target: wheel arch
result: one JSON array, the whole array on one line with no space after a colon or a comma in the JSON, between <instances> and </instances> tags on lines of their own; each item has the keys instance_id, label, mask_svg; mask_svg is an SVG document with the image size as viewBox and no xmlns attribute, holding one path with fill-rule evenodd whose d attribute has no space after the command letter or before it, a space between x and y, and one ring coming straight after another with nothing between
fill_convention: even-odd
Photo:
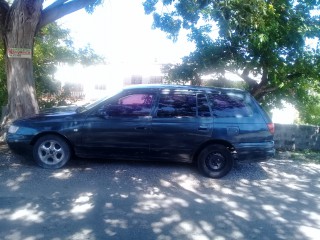
<instances>
[{"instance_id":1,"label":"wheel arch","mask_svg":"<svg viewBox=\"0 0 320 240\"><path fill-rule=\"evenodd\" d=\"M38 139L44 136L49 135L54 135L62 138L68 145L70 149L72 157L73 155L74 157L74 153L75 154L73 145L69 140L68 138L67 138L63 135L59 133L52 131L45 131L47 132L42 132L33 137L33 138L30 143L31 146L34 146Z\"/></svg>"},{"instance_id":2,"label":"wheel arch","mask_svg":"<svg viewBox=\"0 0 320 240\"><path fill-rule=\"evenodd\" d=\"M224 140L214 139L212 140L210 140L202 144L198 148L194 153L192 158L192 162L196 163L198 159L198 157L202 150L206 147L210 145L217 144L217 145L221 145L225 147L229 150L233 157L234 158L236 158L235 149L233 145L229 142Z\"/></svg>"}]
</instances>

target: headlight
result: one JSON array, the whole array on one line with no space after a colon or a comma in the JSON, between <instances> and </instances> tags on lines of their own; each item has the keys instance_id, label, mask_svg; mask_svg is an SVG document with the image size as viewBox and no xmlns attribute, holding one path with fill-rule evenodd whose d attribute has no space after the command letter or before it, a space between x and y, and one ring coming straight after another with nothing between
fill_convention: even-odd
<instances>
[{"instance_id":1,"label":"headlight","mask_svg":"<svg viewBox=\"0 0 320 240\"><path fill-rule=\"evenodd\" d=\"M14 125L11 125L8 130L8 133L14 134L15 133L18 131L19 127Z\"/></svg>"}]
</instances>

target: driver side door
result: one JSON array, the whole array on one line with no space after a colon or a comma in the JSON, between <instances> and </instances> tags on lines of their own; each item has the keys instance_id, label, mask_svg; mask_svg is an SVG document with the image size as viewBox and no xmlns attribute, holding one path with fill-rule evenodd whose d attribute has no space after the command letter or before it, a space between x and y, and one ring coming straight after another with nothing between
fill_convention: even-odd
<instances>
[{"instance_id":1,"label":"driver side door","mask_svg":"<svg viewBox=\"0 0 320 240\"><path fill-rule=\"evenodd\" d=\"M96 156L113 158L140 159L149 151L149 144L148 140L150 132L151 114L155 100L155 93L139 91L140 92L126 92L116 96L102 104L98 109L88 116L82 130L83 135L82 139L83 149L86 149L87 153L91 152Z\"/></svg>"}]
</instances>

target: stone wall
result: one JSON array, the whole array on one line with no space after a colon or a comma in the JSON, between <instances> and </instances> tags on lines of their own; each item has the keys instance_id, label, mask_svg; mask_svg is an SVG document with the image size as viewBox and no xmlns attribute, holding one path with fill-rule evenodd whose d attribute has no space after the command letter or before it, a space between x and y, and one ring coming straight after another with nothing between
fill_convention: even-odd
<instances>
[{"instance_id":1,"label":"stone wall","mask_svg":"<svg viewBox=\"0 0 320 240\"><path fill-rule=\"evenodd\" d=\"M301 125L289 124L275 124L275 133L274 138L275 142L275 146L277 150L309 150L320 151L320 126Z\"/></svg>"}]
</instances>

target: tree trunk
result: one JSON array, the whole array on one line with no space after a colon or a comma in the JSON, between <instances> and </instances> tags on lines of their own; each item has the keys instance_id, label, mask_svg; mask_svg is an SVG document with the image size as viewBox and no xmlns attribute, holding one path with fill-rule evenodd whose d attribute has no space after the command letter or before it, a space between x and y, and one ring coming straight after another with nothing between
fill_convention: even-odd
<instances>
[{"instance_id":1,"label":"tree trunk","mask_svg":"<svg viewBox=\"0 0 320 240\"><path fill-rule=\"evenodd\" d=\"M11 56L7 53L12 49L20 48L33 50L34 40L41 14L43 0L19 0L14 2L8 14L6 28L4 33L5 47L7 52L6 59L7 82L8 94L8 118L12 120L37 113L39 109L36 97L35 88L35 84L33 74L32 53L30 58L22 58Z\"/></svg>"}]
</instances>

